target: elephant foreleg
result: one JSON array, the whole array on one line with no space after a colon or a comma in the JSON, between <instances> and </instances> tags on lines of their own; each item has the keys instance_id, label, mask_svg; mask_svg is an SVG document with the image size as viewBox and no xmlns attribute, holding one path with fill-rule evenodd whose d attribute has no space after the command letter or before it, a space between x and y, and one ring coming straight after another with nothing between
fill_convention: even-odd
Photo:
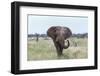
<instances>
[{"instance_id":1,"label":"elephant foreleg","mask_svg":"<svg viewBox=\"0 0 100 76\"><path fill-rule=\"evenodd\" d=\"M58 57L61 57L63 53L62 51L64 50L62 49L60 44L59 43L54 41L54 44L56 48Z\"/></svg>"}]
</instances>

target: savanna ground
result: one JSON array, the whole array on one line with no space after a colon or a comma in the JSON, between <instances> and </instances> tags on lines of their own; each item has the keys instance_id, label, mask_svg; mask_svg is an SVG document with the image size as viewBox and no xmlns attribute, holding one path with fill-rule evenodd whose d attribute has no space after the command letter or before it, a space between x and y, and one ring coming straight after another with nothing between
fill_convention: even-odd
<instances>
[{"instance_id":1,"label":"savanna ground","mask_svg":"<svg viewBox=\"0 0 100 76\"><path fill-rule=\"evenodd\" d=\"M39 38L39 39L38 43L35 39L28 39L28 43L27 46L28 44L27 59L30 60L51 60L58 59L57 55L55 46L54 45L52 40L51 39L47 40L46 40L43 38ZM83 59L88 58L88 39L86 38L74 38L76 37L72 38L69 39L70 43L70 47L68 49L64 49L63 52L63 56L60 58L59 59ZM66 43L67 45L67 42Z\"/></svg>"}]
</instances>

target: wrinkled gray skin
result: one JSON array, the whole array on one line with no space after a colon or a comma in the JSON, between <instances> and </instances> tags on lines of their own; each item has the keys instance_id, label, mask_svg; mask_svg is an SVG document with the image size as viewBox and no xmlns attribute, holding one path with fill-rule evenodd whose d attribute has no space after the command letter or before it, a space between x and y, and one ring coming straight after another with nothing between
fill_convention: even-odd
<instances>
[{"instance_id":1,"label":"wrinkled gray skin","mask_svg":"<svg viewBox=\"0 0 100 76\"><path fill-rule=\"evenodd\" d=\"M69 41L67 39L67 43L69 44L65 45L65 40L71 36L72 34L71 30L70 29L66 27L57 26L54 26L50 27L47 31L47 35L52 38L53 41L56 48L58 57L62 56L63 54L63 49L67 49L70 45Z\"/></svg>"}]
</instances>

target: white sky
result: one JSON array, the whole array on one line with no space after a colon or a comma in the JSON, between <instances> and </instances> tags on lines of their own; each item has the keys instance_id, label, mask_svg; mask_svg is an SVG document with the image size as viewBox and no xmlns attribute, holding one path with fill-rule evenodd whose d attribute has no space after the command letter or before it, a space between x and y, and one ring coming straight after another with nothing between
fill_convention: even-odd
<instances>
[{"instance_id":1,"label":"white sky","mask_svg":"<svg viewBox=\"0 0 100 76\"><path fill-rule=\"evenodd\" d=\"M54 26L65 26L70 28L73 34L74 33L87 33L88 31L88 17L79 17L75 16L77 17L65 16L67 17L63 16L50 16L36 15L28 15L28 34L32 34L37 33L42 34L46 34L47 31L49 27Z\"/></svg>"}]
</instances>

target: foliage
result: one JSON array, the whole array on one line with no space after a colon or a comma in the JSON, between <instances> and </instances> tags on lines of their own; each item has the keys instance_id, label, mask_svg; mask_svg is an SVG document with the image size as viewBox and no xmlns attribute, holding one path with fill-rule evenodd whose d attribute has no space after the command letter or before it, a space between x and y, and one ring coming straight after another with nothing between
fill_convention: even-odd
<instances>
[{"instance_id":1,"label":"foliage","mask_svg":"<svg viewBox=\"0 0 100 76\"><path fill-rule=\"evenodd\" d=\"M79 34L72 34L72 37L83 38L87 38L88 37L88 33L82 33L84 34L77 33ZM33 34L28 34L28 37L36 37L38 35L40 37L44 37L42 38L47 37L48 37L47 34L40 34L37 33Z\"/></svg>"}]
</instances>

